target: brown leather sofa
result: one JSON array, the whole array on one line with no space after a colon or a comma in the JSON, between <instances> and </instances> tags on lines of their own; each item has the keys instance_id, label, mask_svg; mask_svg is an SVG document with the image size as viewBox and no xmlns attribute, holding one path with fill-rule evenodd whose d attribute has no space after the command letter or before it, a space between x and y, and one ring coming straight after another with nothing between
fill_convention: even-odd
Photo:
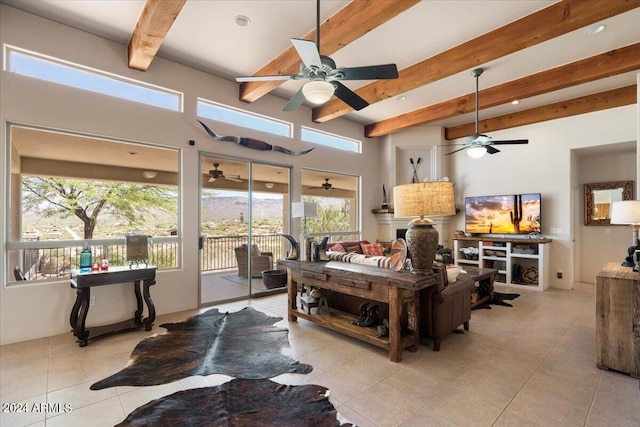
<instances>
[{"instance_id":1,"label":"brown leather sofa","mask_svg":"<svg viewBox=\"0 0 640 427\"><path fill-rule=\"evenodd\" d=\"M433 338L433 351L439 351L442 338L446 336L461 325L468 331L471 314L471 292L475 285L474 281L465 274L460 274L455 282L449 284L445 265L440 263L434 263L434 272L439 275L438 285L420 290L420 336Z\"/></svg>"}]
</instances>

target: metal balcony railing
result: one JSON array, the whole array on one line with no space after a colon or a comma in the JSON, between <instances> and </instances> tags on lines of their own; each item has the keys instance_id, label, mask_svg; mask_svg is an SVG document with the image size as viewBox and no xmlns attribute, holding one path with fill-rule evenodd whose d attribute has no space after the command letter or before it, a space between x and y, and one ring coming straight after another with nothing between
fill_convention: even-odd
<instances>
[{"instance_id":1,"label":"metal balcony railing","mask_svg":"<svg viewBox=\"0 0 640 427\"><path fill-rule=\"evenodd\" d=\"M127 265L125 237L116 239L23 241L7 243L9 253L8 274L8 282L15 284L17 280L14 275L14 268L18 267L23 273L26 279L32 281L43 281L69 278L71 269L79 268L80 254L86 242L92 252L94 259L101 259L105 253L110 265ZM201 266L203 273L238 269L234 248L249 243L248 235L235 235L233 236L208 236L203 239L203 247L201 253ZM179 247L181 240L177 235L169 237L155 237L150 239L148 264L157 265L160 270L180 267ZM252 235L253 241L262 252L272 252L274 263L279 259L285 258L289 249L289 242L279 234L268 234L266 235ZM321 240L323 236L330 235L332 240L359 240L360 234L356 231L325 233L309 233L317 240Z\"/></svg>"}]
</instances>

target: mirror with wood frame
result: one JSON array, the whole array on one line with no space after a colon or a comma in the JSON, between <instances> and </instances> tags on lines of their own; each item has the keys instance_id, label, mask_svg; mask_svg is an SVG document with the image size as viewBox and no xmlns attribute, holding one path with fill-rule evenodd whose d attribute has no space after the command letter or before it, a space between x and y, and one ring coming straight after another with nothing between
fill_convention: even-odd
<instances>
[{"instance_id":1,"label":"mirror with wood frame","mask_svg":"<svg viewBox=\"0 0 640 427\"><path fill-rule=\"evenodd\" d=\"M616 182L594 183L584 185L584 198L585 218L584 216L585 225L610 225L610 216L612 203L617 201L633 199L633 181L618 181Z\"/></svg>"}]
</instances>

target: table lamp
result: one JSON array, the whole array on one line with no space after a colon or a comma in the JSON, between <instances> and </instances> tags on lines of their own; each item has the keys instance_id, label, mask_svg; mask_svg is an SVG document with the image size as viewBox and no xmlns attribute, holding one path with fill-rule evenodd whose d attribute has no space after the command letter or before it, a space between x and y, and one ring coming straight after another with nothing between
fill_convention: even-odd
<instances>
[{"instance_id":1,"label":"table lamp","mask_svg":"<svg viewBox=\"0 0 640 427\"><path fill-rule=\"evenodd\" d=\"M300 245L300 260L308 260L309 256L308 240L309 240L307 224L307 218L312 218L317 217L317 207L316 203L310 202L292 202L292 218L302 218Z\"/></svg>"},{"instance_id":2,"label":"table lamp","mask_svg":"<svg viewBox=\"0 0 640 427\"><path fill-rule=\"evenodd\" d=\"M438 232L433 226L434 222L424 216L446 216L455 215L455 208L453 183L445 181L427 182L394 186L394 217L400 218L413 217L419 217L411 221L405 237L412 264L411 274L431 274L436 253L439 237Z\"/></svg>"},{"instance_id":3,"label":"table lamp","mask_svg":"<svg viewBox=\"0 0 640 427\"><path fill-rule=\"evenodd\" d=\"M634 271L638 271L638 266L637 251L640 251L640 244L638 232L640 225L640 200L625 200L625 201L612 202L612 209L610 219L610 224L624 224L631 225L633 230L633 235L632 246L628 248L628 255L622 264L623 266L632 267Z\"/></svg>"}]
</instances>

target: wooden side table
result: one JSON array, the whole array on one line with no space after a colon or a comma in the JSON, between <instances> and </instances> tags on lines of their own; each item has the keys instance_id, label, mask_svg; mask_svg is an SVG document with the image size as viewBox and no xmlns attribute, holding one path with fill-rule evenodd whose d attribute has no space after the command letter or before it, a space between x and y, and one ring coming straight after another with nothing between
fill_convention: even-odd
<instances>
[{"instance_id":1,"label":"wooden side table","mask_svg":"<svg viewBox=\"0 0 640 427\"><path fill-rule=\"evenodd\" d=\"M596 277L596 365L601 369L611 369L629 374L635 378L640 378L640 273L632 271L631 267L624 267L617 263L611 262L606 264Z\"/></svg>"},{"instance_id":2,"label":"wooden side table","mask_svg":"<svg viewBox=\"0 0 640 427\"><path fill-rule=\"evenodd\" d=\"M150 295L149 287L155 285L156 266L149 266L141 267L118 266L110 267L108 271L88 272L80 272L80 270L72 270L70 287L76 290L77 296L70 315L70 323L74 334L80 347L86 346L89 340L102 336L128 330L140 329L144 327L146 331L151 331L155 318L155 307ZM87 329L85 324L90 305L90 292L92 287L128 282L133 282L137 308L132 319L109 325L94 327ZM147 304L148 317L143 319L143 302ZM140 285L141 281L143 283L142 291Z\"/></svg>"}]
</instances>

